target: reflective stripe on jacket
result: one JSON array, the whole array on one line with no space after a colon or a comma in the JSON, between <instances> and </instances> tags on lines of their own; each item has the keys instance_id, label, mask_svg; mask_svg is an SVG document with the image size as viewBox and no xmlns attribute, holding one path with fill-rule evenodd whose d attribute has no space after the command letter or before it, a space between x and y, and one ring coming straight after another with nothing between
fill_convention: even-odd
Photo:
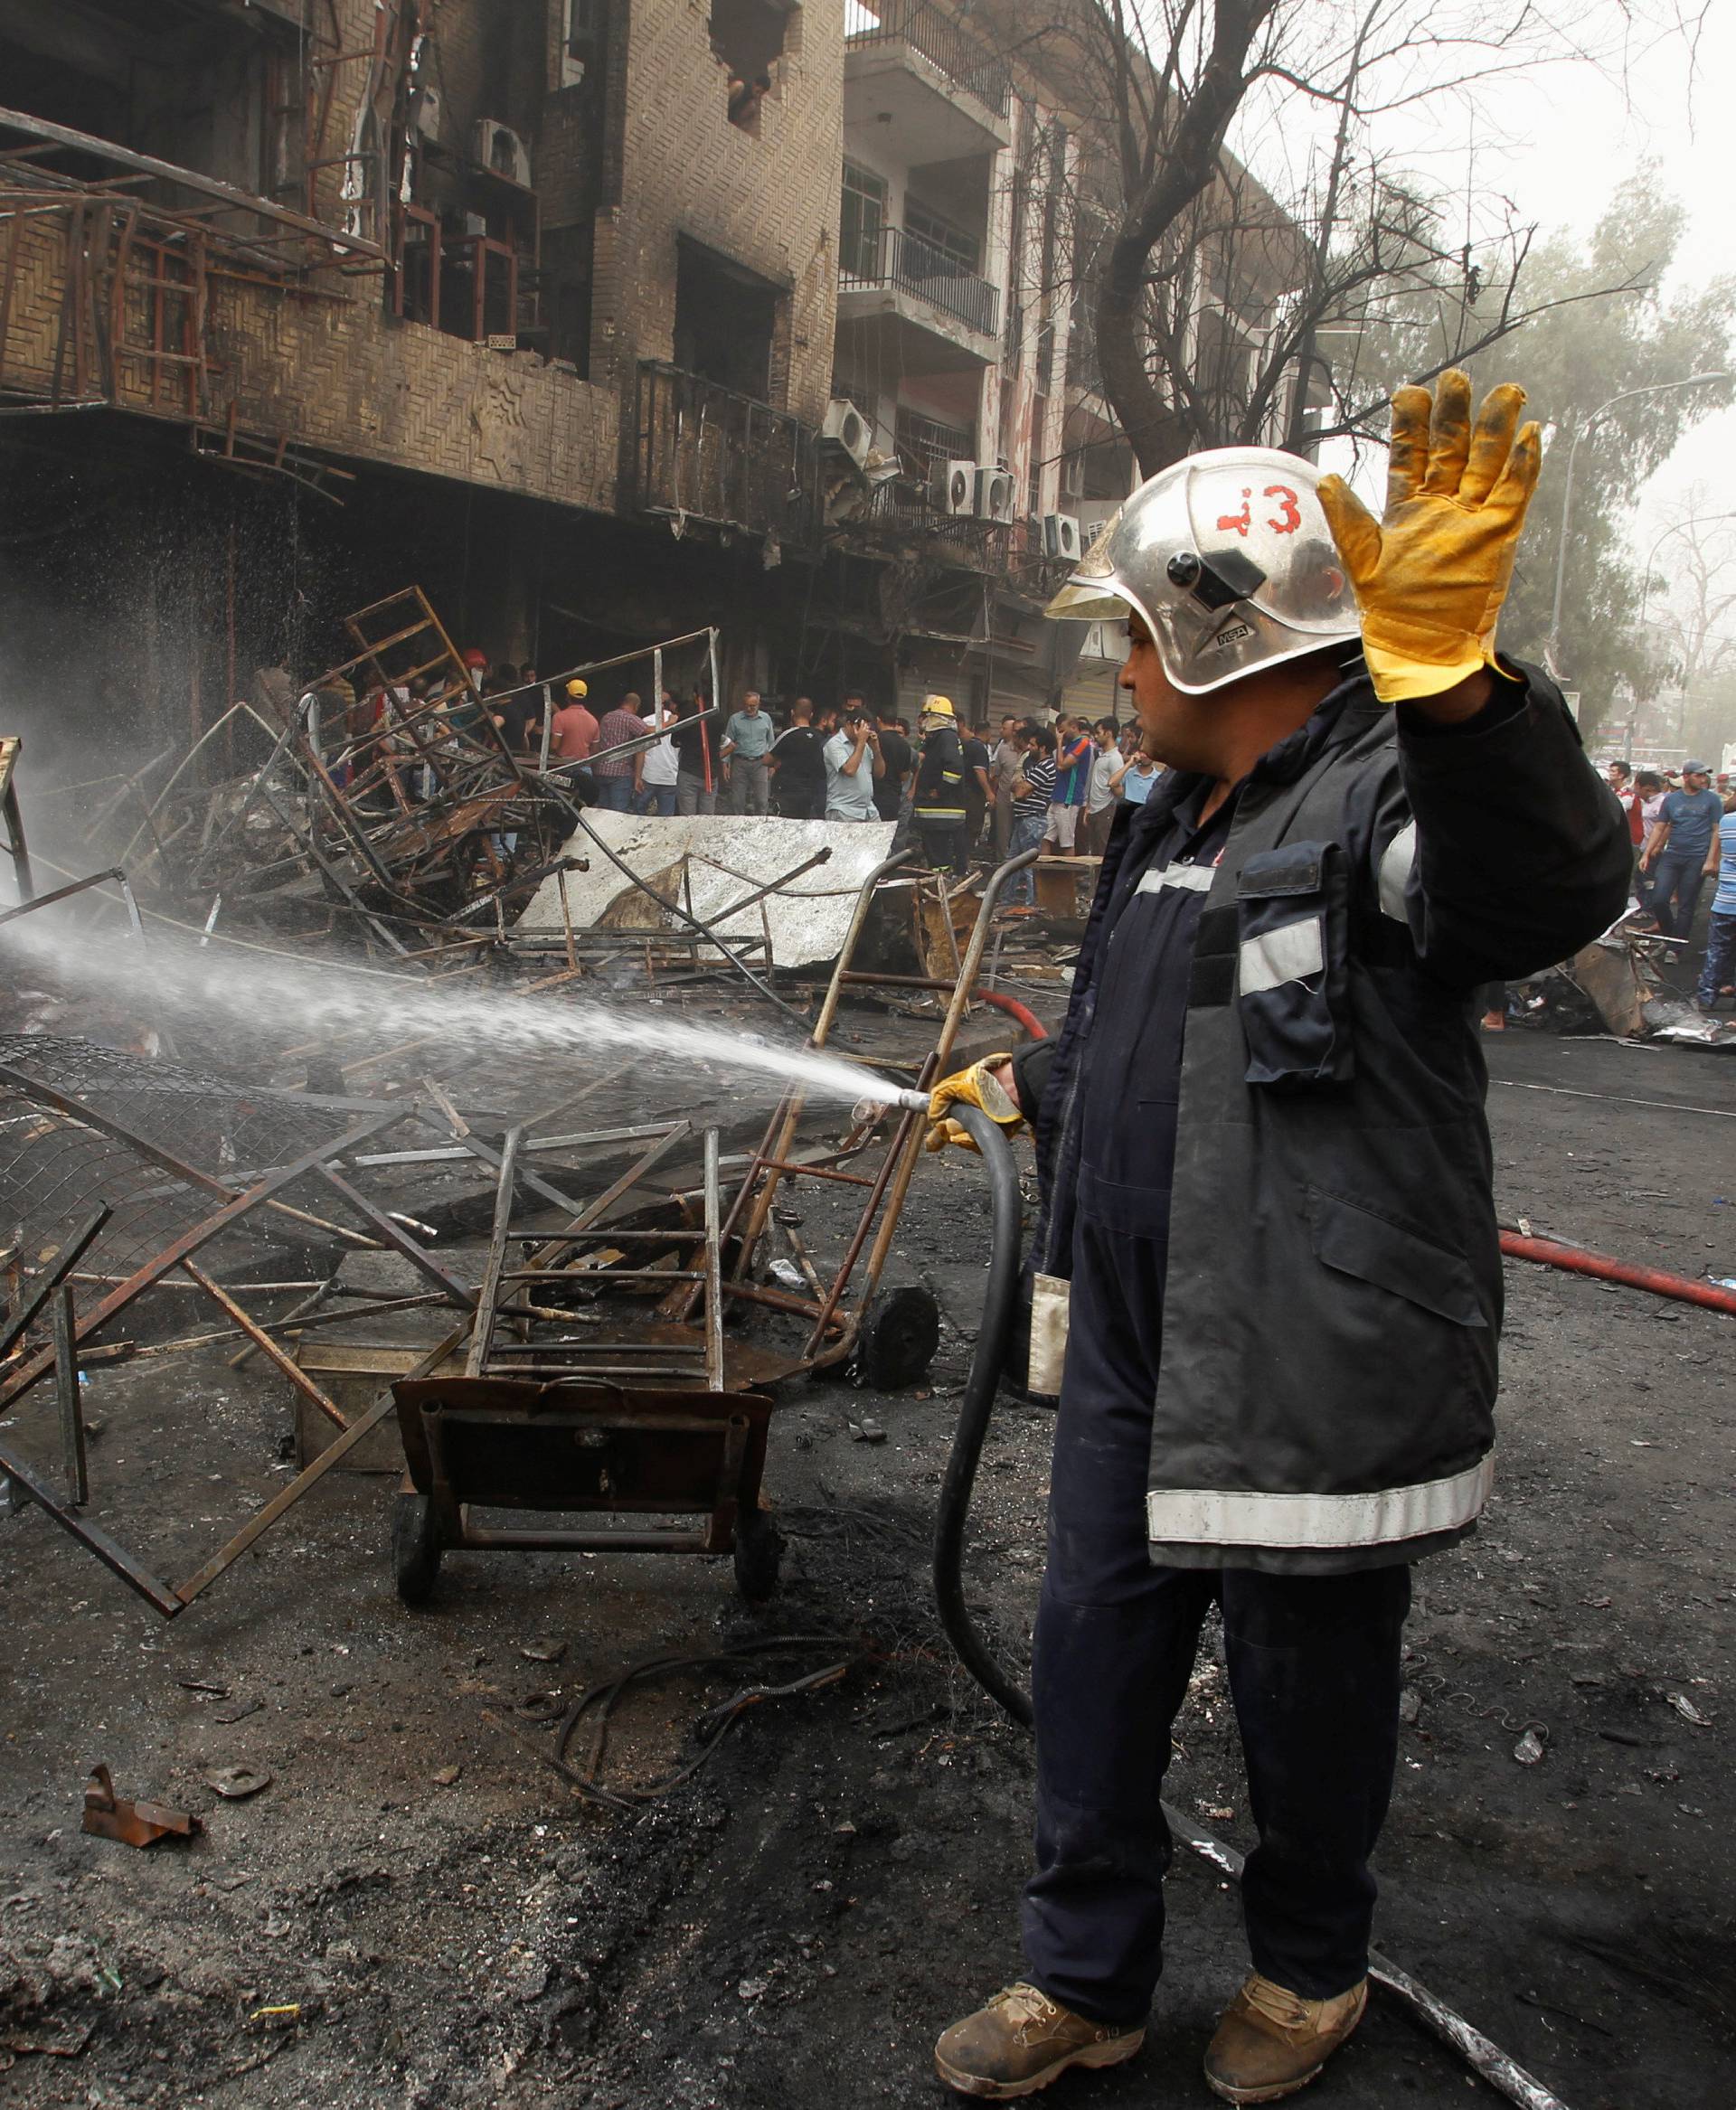
<instances>
[{"instance_id":1,"label":"reflective stripe on jacket","mask_svg":"<svg viewBox=\"0 0 1736 2110\"><path fill-rule=\"evenodd\" d=\"M962 741L954 728L940 725L925 735L911 798L914 819L941 824L962 824L967 816L963 798L964 765Z\"/></svg>"}]
</instances>

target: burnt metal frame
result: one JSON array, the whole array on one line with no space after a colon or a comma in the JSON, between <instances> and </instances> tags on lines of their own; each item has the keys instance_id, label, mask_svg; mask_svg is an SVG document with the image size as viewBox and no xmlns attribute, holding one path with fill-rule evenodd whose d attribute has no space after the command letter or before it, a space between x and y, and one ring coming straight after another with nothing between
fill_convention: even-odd
<instances>
[{"instance_id":1,"label":"burnt metal frame","mask_svg":"<svg viewBox=\"0 0 1736 2110\"><path fill-rule=\"evenodd\" d=\"M741 1227L733 1276L724 1286L724 1295L813 1320L812 1328L795 1369L819 1369L844 1360L853 1352L884 1267L920 1147L924 1116L913 1107L901 1110L879 1163L872 1173L853 1173L792 1161L789 1154L807 1099L799 1087L789 1088L779 1103L732 1199L721 1235L725 1242ZM768 1290L745 1279L770 1217L779 1181L803 1176L845 1181L867 1188L863 1210L831 1281L807 1297ZM1006 881L1039 854L1029 851L1001 864L985 881L978 910L935 1047L917 1071L919 1088L944 1071L980 971L995 906ZM884 861L865 880L807 1045L825 1047L845 985L862 985L879 979L851 966L875 892L887 879L904 876L912 853L907 851ZM874 1232L863 1278L849 1306L844 1303L872 1228Z\"/></svg>"},{"instance_id":2,"label":"burnt metal frame","mask_svg":"<svg viewBox=\"0 0 1736 2110\"><path fill-rule=\"evenodd\" d=\"M37 1469L0 1439L0 1474L167 1619L177 1615L386 1417L394 1401L389 1388L353 1422L272 1338L272 1330L254 1320L191 1256L256 1208L273 1204L278 1190L310 1173L320 1175L381 1235L467 1314L467 1322L422 1359L412 1377L433 1371L467 1329L475 1296L387 1215L357 1192L335 1168L356 1146L421 1111L416 1106L392 1107L355 1122L343 1134L259 1176L240 1194L107 1116L2 1065L0 1078L26 1096L116 1139L196 1190L224 1198L223 1205L182 1233L78 1319L67 1297L55 1297L54 1340L0 1373L0 1415L52 1370L58 1373L63 1449L73 1482L71 1500L59 1496ZM187 1578L178 1584L164 1581L127 1548L76 1512L84 1495L74 1464L81 1465L82 1425L64 1389L75 1386L79 1353L110 1320L177 1267L227 1315L293 1386L338 1427L337 1439ZM0 1335L0 1349L12 1345L108 1220L106 1210L86 1220L63 1246L48 1276Z\"/></svg>"},{"instance_id":3,"label":"burnt metal frame","mask_svg":"<svg viewBox=\"0 0 1736 2110\"><path fill-rule=\"evenodd\" d=\"M422 1493L429 1503L429 1531L440 1550L590 1550L726 1554L732 1550L741 1509L758 1504L771 1401L725 1387L719 1136L713 1127L703 1138L703 1222L699 1227L599 1229L601 1217L669 1152L693 1134L684 1119L575 1139L582 1143L646 1138L649 1144L631 1165L518 1268L507 1267L516 1167L525 1131L509 1130L500 1157L492 1234L468 1339L463 1380L399 1380L409 1469L400 1494ZM476 1528L471 1524L463 1484L454 1483L444 1439L449 1425L524 1429L529 1418L557 1417L581 1450L615 1434L705 1436L719 1439L707 1480L611 1500L580 1496L571 1485L548 1488L550 1509L706 1515L701 1529L639 1531ZM561 1342L553 1360L527 1368L494 1345L500 1319L569 1318L529 1304L535 1285L572 1276L583 1265L579 1248L595 1239L612 1244L703 1245L703 1260L691 1269L607 1268L593 1271L597 1282L691 1282L703 1298L703 1346L641 1343L628 1352L675 1361L700 1357L700 1368L625 1371L596 1360L623 1352L617 1342ZM627 1389L618 1380L626 1375L651 1380ZM548 1358L549 1347L535 1343L526 1352ZM564 1385L577 1382L586 1390L567 1394Z\"/></svg>"},{"instance_id":4,"label":"burnt metal frame","mask_svg":"<svg viewBox=\"0 0 1736 2110\"><path fill-rule=\"evenodd\" d=\"M635 1161L601 1192L582 1205L558 1196L571 1220L514 1268L506 1264L515 1181L542 1185L517 1167L524 1146L523 1128L510 1131L501 1154L477 1150L499 1168L493 1229L466 1353L467 1376L550 1379L594 1377L697 1380L715 1393L724 1391L718 1141L715 1129L703 1132L705 1212L701 1226L599 1229L602 1217L693 1132L685 1119L607 1130L562 1140L573 1149L622 1141L646 1144ZM529 1365L512 1348L495 1345L498 1323L551 1320L571 1326L572 1315L533 1304L535 1285L578 1276L600 1286L631 1281L692 1285L706 1297L703 1342L524 1342L523 1353L540 1359ZM690 1268L587 1267L580 1248L597 1239L610 1245L703 1246L703 1259Z\"/></svg>"},{"instance_id":5,"label":"burnt metal frame","mask_svg":"<svg viewBox=\"0 0 1736 2110\"><path fill-rule=\"evenodd\" d=\"M536 1385L497 1378L416 1381L406 1400L427 1450L428 1499L433 1532L441 1550L730 1553L741 1510L757 1506L772 1401L762 1394L677 1392L656 1386L631 1389L582 1380L583 1389L567 1393L561 1382ZM549 1492L568 1496L566 1504L552 1498L549 1508L628 1514L705 1515L699 1530L599 1531L476 1527L468 1521L468 1504L449 1476L443 1426L460 1423L504 1429L524 1427L527 1415L553 1419L574 1432L576 1450L583 1456L587 1439L621 1433L719 1436L716 1470L708 1485L630 1498L612 1508L607 1497L580 1505L570 1487ZM611 1403L592 1402L599 1391L615 1395ZM412 1473L404 1492L418 1492Z\"/></svg>"}]
</instances>

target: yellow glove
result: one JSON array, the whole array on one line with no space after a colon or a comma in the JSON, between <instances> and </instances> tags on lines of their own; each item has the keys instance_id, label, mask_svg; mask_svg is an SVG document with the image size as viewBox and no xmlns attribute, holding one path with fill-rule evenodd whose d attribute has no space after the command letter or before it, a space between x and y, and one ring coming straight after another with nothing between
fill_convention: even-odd
<instances>
[{"instance_id":1,"label":"yellow glove","mask_svg":"<svg viewBox=\"0 0 1736 2110\"><path fill-rule=\"evenodd\" d=\"M1423 387L1402 387L1393 397L1388 494L1383 521L1378 523L1336 475L1321 479L1318 495L1361 610L1365 656L1377 696L1390 703L1442 692L1495 661L1496 619L1507 593L1525 513L1541 466L1541 430L1535 421L1517 426L1525 391L1514 383L1500 384L1487 393L1471 427L1469 377L1451 368L1441 374L1433 396Z\"/></svg>"},{"instance_id":2,"label":"yellow glove","mask_svg":"<svg viewBox=\"0 0 1736 2110\"><path fill-rule=\"evenodd\" d=\"M989 1073L1012 1059L1005 1053L996 1053L942 1079L931 1092L929 1111L930 1126L925 1145L929 1152L939 1151L951 1144L975 1152L978 1147L960 1123L947 1116L948 1107L959 1101L978 1107L1009 1133L1019 1126L1024 1116L1003 1086Z\"/></svg>"}]
</instances>

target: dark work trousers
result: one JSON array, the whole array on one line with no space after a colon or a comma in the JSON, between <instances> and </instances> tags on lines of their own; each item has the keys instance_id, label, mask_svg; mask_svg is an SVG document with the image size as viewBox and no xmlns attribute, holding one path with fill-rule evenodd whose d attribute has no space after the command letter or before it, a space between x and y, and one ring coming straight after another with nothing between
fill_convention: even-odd
<instances>
[{"instance_id":1,"label":"dark work trousers","mask_svg":"<svg viewBox=\"0 0 1736 2110\"><path fill-rule=\"evenodd\" d=\"M1649 905L1662 932L1685 941L1689 936L1704 877L1705 852L1676 853L1665 847L1653 862Z\"/></svg>"},{"instance_id":2,"label":"dark work trousers","mask_svg":"<svg viewBox=\"0 0 1736 2110\"><path fill-rule=\"evenodd\" d=\"M1725 913L1714 909L1708 920L1708 942L1696 993L1698 1003L1708 1011L1713 1006L1722 987L1736 980L1736 912Z\"/></svg>"},{"instance_id":3,"label":"dark work trousers","mask_svg":"<svg viewBox=\"0 0 1736 2110\"><path fill-rule=\"evenodd\" d=\"M916 817L919 835L929 866L932 871L964 873L968 868L968 850L964 820L933 822L920 815Z\"/></svg>"},{"instance_id":4,"label":"dark work trousers","mask_svg":"<svg viewBox=\"0 0 1736 2110\"><path fill-rule=\"evenodd\" d=\"M1401 1628L1410 1599L1406 1566L1326 1578L1287 1578L1242 1569L1185 1571L1149 1564L1144 1512L1161 1322L1167 1195L1113 1184L1082 1172L1069 1333L1052 1473L1048 1559L1036 1628L1033 1686L1038 1751L1036 1869L1024 1891L1023 1926L1027 1978L1064 2006L1097 2021L1126 2024L1145 2017L1160 1973L1170 1836L1158 1807L1174 1722L1184 1700L1207 1607L1219 1605L1259 1842L1248 1858L1241 1891L1250 1954L1259 1972L1300 1996L1323 1999L1345 1992L1364 1975L1376 1887L1367 1863L1385 1816L1396 1760Z\"/></svg>"}]
</instances>

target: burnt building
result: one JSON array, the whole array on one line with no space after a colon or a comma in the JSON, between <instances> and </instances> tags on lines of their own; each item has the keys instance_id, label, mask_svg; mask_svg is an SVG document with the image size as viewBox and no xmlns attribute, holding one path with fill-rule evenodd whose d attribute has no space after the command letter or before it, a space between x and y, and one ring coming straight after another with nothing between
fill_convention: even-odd
<instances>
[{"instance_id":1,"label":"burnt building","mask_svg":"<svg viewBox=\"0 0 1736 2110\"><path fill-rule=\"evenodd\" d=\"M1037 611L1087 519L1127 489L1133 468L1073 352L1066 195L1079 153L1065 116L937 0L0 0L0 712L14 725L182 742L270 664L307 673L345 654L335 617L418 581L460 644L547 670L720 624L729 687L752 681L775 698L859 685L882 702L945 686L974 714L1050 702L1068 677Z\"/></svg>"}]
</instances>

